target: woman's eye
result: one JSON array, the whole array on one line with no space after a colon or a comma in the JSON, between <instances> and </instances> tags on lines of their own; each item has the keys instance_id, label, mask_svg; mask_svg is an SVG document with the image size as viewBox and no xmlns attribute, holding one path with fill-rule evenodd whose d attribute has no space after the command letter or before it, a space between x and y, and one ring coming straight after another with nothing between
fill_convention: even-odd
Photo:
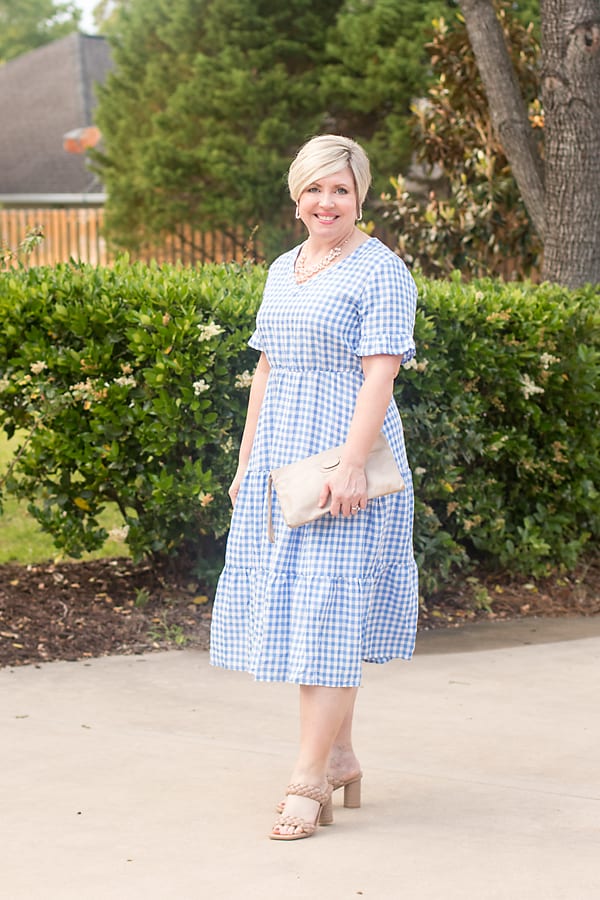
<instances>
[{"instance_id":1,"label":"woman's eye","mask_svg":"<svg viewBox=\"0 0 600 900\"><path fill-rule=\"evenodd\" d=\"M314 186L313 187L309 187L306 191L310 193L314 193L318 192L318 188Z\"/></svg>"},{"instance_id":2,"label":"woman's eye","mask_svg":"<svg viewBox=\"0 0 600 900\"><path fill-rule=\"evenodd\" d=\"M347 188L341 187L337 189L337 192L341 194L347 194L348 192Z\"/></svg>"}]
</instances>

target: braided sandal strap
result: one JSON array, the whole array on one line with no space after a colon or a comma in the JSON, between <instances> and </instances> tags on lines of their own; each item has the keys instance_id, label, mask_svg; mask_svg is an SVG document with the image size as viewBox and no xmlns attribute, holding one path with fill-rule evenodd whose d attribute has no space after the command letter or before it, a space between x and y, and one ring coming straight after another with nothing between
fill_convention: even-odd
<instances>
[{"instance_id":1,"label":"braided sandal strap","mask_svg":"<svg viewBox=\"0 0 600 900\"><path fill-rule=\"evenodd\" d=\"M348 779L341 778L339 779L334 778L328 775L328 780L332 787L334 791L353 783L362 779L362 772L360 772Z\"/></svg>"},{"instance_id":2,"label":"braided sandal strap","mask_svg":"<svg viewBox=\"0 0 600 900\"><path fill-rule=\"evenodd\" d=\"M332 790L331 785L324 791L318 787L299 783L290 783L286 790L286 795L294 795L306 797L315 801L322 806L328 802L331 796Z\"/></svg>"},{"instance_id":3,"label":"braided sandal strap","mask_svg":"<svg viewBox=\"0 0 600 900\"><path fill-rule=\"evenodd\" d=\"M308 822L300 817L288 815L281 815L276 822L274 827L287 826L291 826L308 835L312 835L318 826L314 823Z\"/></svg>"}]
</instances>

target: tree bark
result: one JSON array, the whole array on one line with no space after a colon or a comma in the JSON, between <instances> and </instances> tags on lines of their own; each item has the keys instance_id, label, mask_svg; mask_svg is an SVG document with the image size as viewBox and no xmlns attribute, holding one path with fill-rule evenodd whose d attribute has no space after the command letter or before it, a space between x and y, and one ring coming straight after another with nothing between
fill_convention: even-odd
<instances>
[{"instance_id":1,"label":"tree bark","mask_svg":"<svg viewBox=\"0 0 600 900\"><path fill-rule=\"evenodd\" d=\"M489 105L492 124L507 157L527 210L540 237L545 240L546 225L543 166L535 142L527 111L507 48L503 32L491 0L459 0Z\"/></svg>"},{"instance_id":2,"label":"tree bark","mask_svg":"<svg viewBox=\"0 0 600 900\"><path fill-rule=\"evenodd\" d=\"M544 243L543 278L573 287L586 283L600 283L600 0L541 0L542 32L542 96L545 118L546 217L548 225Z\"/></svg>"}]
</instances>

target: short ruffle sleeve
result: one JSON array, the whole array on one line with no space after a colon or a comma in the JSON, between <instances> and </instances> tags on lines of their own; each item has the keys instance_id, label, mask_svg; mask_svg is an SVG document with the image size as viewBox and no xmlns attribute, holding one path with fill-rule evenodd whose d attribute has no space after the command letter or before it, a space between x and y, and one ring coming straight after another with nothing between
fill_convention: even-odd
<instances>
[{"instance_id":1,"label":"short ruffle sleeve","mask_svg":"<svg viewBox=\"0 0 600 900\"><path fill-rule=\"evenodd\" d=\"M358 306L360 325L360 336L355 352L359 357L382 354L400 356L402 364L408 362L415 354L415 345L413 335L416 307L417 289L414 281L407 267L399 257L391 253L375 266L360 297Z\"/></svg>"},{"instance_id":2,"label":"short ruffle sleeve","mask_svg":"<svg viewBox=\"0 0 600 900\"><path fill-rule=\"evenodd\" d=\"M258 326L250 337L248 341L248 346L258 351L263 351L264 349L262 337Z\"/></svg>"},{"instance_id":3,"label":"short ruffle sleeve","mask_svg":"<svg viewBox=\"0 0 600 900\"><path fill-rule=\"evenodd\" d=\"M277 280L278 275L285 266L285 260L290 254L290 250L273 261L268 271L264 289L262 301L257 314L255 329L248 341L248 346L258 351L262 352L266 352L266 338L261 321L261 314L265 298L274 280Z\"/></svg>"}]
</instances>

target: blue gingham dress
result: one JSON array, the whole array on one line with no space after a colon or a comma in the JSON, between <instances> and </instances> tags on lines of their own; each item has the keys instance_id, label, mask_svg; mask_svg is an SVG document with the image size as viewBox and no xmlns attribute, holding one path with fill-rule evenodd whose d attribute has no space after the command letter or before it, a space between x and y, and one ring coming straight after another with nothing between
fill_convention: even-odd
<instances>
[{"instance_id":1,"label":"blue gingham dress","mask_svg":"<svg viewBox=\"0 0 600 900\"><path fill-rule=\"evenodd\" d=\"M250 458L233 513L224 566L217 588L212 620L211 661L214 665L251 672L257 680L338 687L360 685L362 661L382 663L394 658L411 658L414 646L418 607L417 572L412 549L413 494L400 417L394 399L388 407L383 428L406 483L404 492L369 501L367 509L349 518L327 516L294 530L285 526L274 494L273 521L276 543L269 543L267 532L267 483L270 470L345 442L363 376L360 357L378 354L400 355L405 362L414 355L413 329L417 289L404 263L378 240L371 237L344 259L298 286L294 278L294 263L299 248L283 254L271 266L250 346L265 353L271 367Z\"/></svg>"}]
</instances>

